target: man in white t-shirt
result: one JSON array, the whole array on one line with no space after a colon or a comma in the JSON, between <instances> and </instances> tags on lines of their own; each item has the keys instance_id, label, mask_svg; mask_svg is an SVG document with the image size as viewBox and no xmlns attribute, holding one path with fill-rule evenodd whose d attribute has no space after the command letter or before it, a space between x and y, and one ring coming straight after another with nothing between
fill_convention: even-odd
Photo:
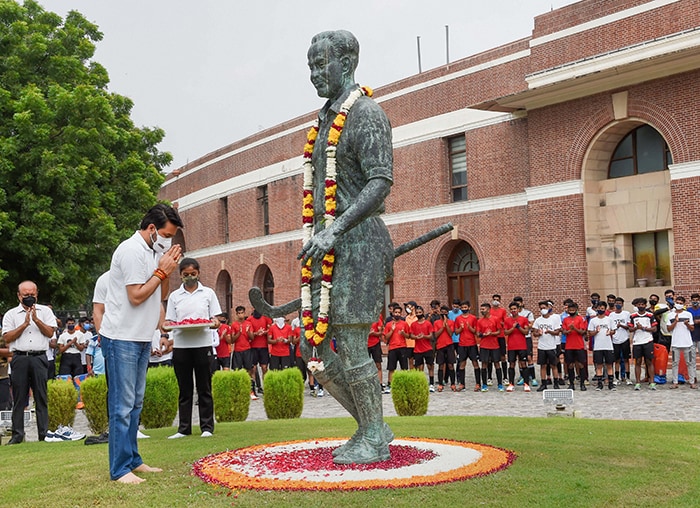
<instances>
[{"instance_id":1,"label":"man in white t-shirt","mask_svg":"<svg viewBox=\"0 0 700 508\"><path fill-rule=\"evenodd\" d=\"M667 319L667 328L671 335L672 371L672 384L669 388L678 388L678 367L681 353L684 355L688 371L688 377L687 381L691 389L696 389L695 379L696 371L696 351L693 346L692 337L692 332L694 328L694 320L692 314L685 309L685 298L678 295L675 299L674 309L669 312Z\"/></svg>"},{"instance_id":2,"label":"man in white t-shirt","mask_svg":"<svg viewBox=\"0 0 700 508\"><path fill-rule=\"evenodd\" d=\"M650 382L649 388L656 391L656 383L654 383L654 361L653 334L657 328L656 320L652 312L647 310L647 301L644 297L634 298L632 303L638 310L630 316L630 321L629 328L632 333L632 351L635 362L635 375L636 379L635 390L641 390L641 369L642 359L644 359L646 366L647 377Z\"/></svg>"},{"instance_id":3,"label":"man in white t-shirt","mask_svg":"<svg viewBox=\"0 0 700 508\"><path fill-rule=\"evenodd\" d=\"M140 230L119 245L113 254L109 272L105 309L99 331L107 369L109 421L109 449L110 479L125 483L138 483L145 481L133 472L158 472L162 471L144 463L138 451L137 436L140 414L142 409L147 366L151 351L152 334L162 321L163 311L161 303L163 293L161 287L175 269L181 254L181 248L178 244L171 247L171 240L182 226L181 218L172 207L159 203L148 211L141 222Z\"/></svg>"},{"instance_id":4,"label":"man in white t-shirt","mask_svg":"<svg viewBox=\"0 0 700 508\"><path fill-rule=\"evenodd\" d=\"M59 337L57 342L59 354L61 352L61 360L59 368L59 375L69 375L74 378L79 375L83 374L83 370L81 358L81 352L86 349L87 343L83 333L76 325L74 318L68 317L65 322L66 327Z\"/></svg>"},{"instance_id":5,"label":"man in white t-shirt","mask_svg":"<svg viewBox=\"0 0 700 508\"><path fill-rule=\"evenodd\" d=\"M629 367L630 353L630 332L629 328L630 318L630 313L623 309L624 303L624 299L620 297L616 297L613 309L609 316L614 334L612 337L615 371L615 375L623 384L632 385L631 376L631 370Z\"/></svg>"},{"instance_id":6,"label":"man in white t-shirt","mask_svg":"<svg viewBox=\"0 0 700 508\"><path fill-rule=\"evenodd\" d=\"M598 302L596 309L596 316L590 319L588 327L588 336L594 340L593 357L596 373L597 385L596 390L602 390L604 377L603 372L603 367L605 364L607 375L609 390L617 390L613 382L614 378L613 371L614 358L612 336L615 332L611 321L609 317L605 315L608 307L606 301Z\"/></svg>"},{"instance_id":7,"label":"man in white t-shirt","mask_svg":"<svg viewBox=\"0 0 700 508\"><path fill-rule=\"evenodd\" d=\"M534 322L531 329L532 336L538 338L537 355L537 363L540 367L541 384L537 391L539 392L544 391L547 387L548 383L546 375L547 366L550 365L553 372L553 388L559 388L559 379L560 375L558 367L557 346L557 337L561 332L561 320L558 314L553 313L552 302L548 301L541 301L539 304L541 314Z\"/></svg>"}]
</instances>

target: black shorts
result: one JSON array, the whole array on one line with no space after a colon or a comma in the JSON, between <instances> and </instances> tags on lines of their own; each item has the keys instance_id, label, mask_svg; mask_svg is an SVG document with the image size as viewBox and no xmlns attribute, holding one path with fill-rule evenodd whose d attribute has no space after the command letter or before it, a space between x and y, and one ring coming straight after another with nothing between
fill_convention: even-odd
<instances>
[{"instance_id":1,"label":"black shorts","mask_svg":"<svg viewBox=\"0 0 700 508\"><path fill-rule=\"evenodd\" d=\"M251 348L252 354L252 359L253 365L269 365L269 351L267 347L263 348Z\"/></svg>"},{"instance_id":2,"label":"black shorts","mask_svg":"<svg viewBox=\"0 0 700 508\"><path fill-rule=\"evenodd\" d=\"M624 342L619 344L613 343L614 358L617 362L622 358L626 360L630 358L630 341L628 340Z\"/></svg>"},{"instance_id":3,"label":"black shorts","mask_svg":"<svg viewBox=\"0 0 700 508\"><path fill-rule=\"evenodd\" d=\"M531 336L526 336L526 338L527 352L528 356L532 356L533 352L533 341Z\"/></svg>"},{"instance_id":4,"label":"black shorts","mask_svg":"<svg viewBox=\"0 0 700 508\"><path fill-rule=\"evenodd\" d=\"M482 367L490 363L494 363L499 364L501 357L500 347L499 349L488 349L483 347L479 349L479 357Z\"/></svg>"},{"instance_id":5,"label":"black shorts","mask_svg":"<svg viewBox=\"0 0 700 508\"><path fill-rule=\"evenodd\" d=\"M653 342L650 342L633 346L633 356L635 359L639 359L643 358L650 361L654 359L654 351Z\"/></svg>"},{"instance_id":6,"label":"black shorts","mask_svg":"<svg viewBox=\"0 0 700 508\"><path fill-rule=\"evenodd\" d=\"M507 348L506 341L505 337L498 337L499 349L502 358L506 357L507 353Z\"/></svg>"},{"instance_id":7,"label":"black shorts","mask_svg":"<svg viewBox=\"0 0 700 508\"><path fill-rule=\"evenodd\" d=\"M368 347L368 352L369 356L374 362L375 363L381 363L382 359L382 352L381 345L382 344L378 343L372 347Z\"/></svg>"},{"instance_id":8,"label":"black shorts","mask_svg":"<svg viewBox=\"0 0 700 508\"><path fill-rule=\"evenodd\" d=\"M468 359L473 362L479 360L479 351L477 345L473 345L469 346L458 346L458 360L461 362L465 361Z\"/></svg>"},{"instance_id":9,"label":"black shorts","mask_svg":"<svg viewBox=\"0 0 700 508\"><path fill-rule=\"evenodd\" d=\"M507 352L508 358L508 362L512 364L518 361L527 361L527 350L510 350Z\"/></svg>"},{"instance_id":10,"label":"black shorts","mask_svg":"<svg viewBox=\"0 0 700 508\"><path fill-rule=\"evenodd\" d=\"M438 365L442 365L446 363L450 364L454 364L456 361L456 357L455 353L454 344L452 344L445 347L437 349L436 356L436 362Z\"/></svg>"},{"instance_id":11,"label":"black shorts","mask_svg":"<svg viewBox=\"0 0 700 508\"><path fill-rule=\"evenodd\" d=\"M388 351L387 371L392 371L396 370L397 362L402 370L407 370L408 366L408 359L406 355L406 348L397 348Z\"/></svg>"},{"instance_id":12,"label":"black shorts","mask_svg":"<svg viewBox=\"0 0 700 508\"><path fill-rule=\"evenodd\" d=\"M228 356L224 357L217 357L217 363L220 369L230 369L231 363L231 358Z\"/></svg>"},{"instance_id":13,"label":"black shorts","mask_svg":"<svg viewBox=\"0 0 700 508\"><path fill-rule=\"evenodd\" d=\"M572 350L565 350L565 362L571 366L577 362L585 366L587 362L587 351L584 349L574 349Z\"/></svg>"},{"instance_id":14,"label":"black shorts","mask_svg":"<svg viewBox=\"0 0 700 508\"><path fill-rule=\"evenodd\" d=\"M434 365L434 353L431 351L427 351L422 353L415 353L415 351L413 355L414 359L414 366L417 368L422 367L424 363L429 366Z\"/></svg>"},{"instance_id":15,"label":"black shorts","mask_svg":"<svg viewBox=\"0 0 700 508\"><path fill-rule=\"evenodd\" d=\"M275 356L270 356L270 361L269 365L271 370L282 370L288 368L292 366L292 357L288 355L286 356Z\"/></svg>"},{"instance_id":16,"label":"black shorts","mask_svg":"<svg viewBox=\"0 0 700 508\"><path fill-rule=\"evenodd\" d=\"M253 362L252 351L250 348L249 350L234 352L233 359L233 369L244 369L249 372L253 367Z\"/></svg>"},{"instance_id":17,"label":"black shorts","mask_svg":"<svg viewBox=\"0 0 700 508\"><path fill-rule=\"evenodd\" d=\"M554 366L558 364L558 358L556 350L546 350L538 349L537 354L537 365L543 366L544 365L549 365Z\"/></svg>"},{"instance_id":18,"label":"black shorts","mask_svg":"<svg viewBox=\"0 0 700 508\"><path fill-rule=\"evenodd\" d=\"M611 350L598 350L593 352L593 360L595 365L603 365L601 364L612 365L614 362L614 352Z\"/></svg>"}]
</instances>

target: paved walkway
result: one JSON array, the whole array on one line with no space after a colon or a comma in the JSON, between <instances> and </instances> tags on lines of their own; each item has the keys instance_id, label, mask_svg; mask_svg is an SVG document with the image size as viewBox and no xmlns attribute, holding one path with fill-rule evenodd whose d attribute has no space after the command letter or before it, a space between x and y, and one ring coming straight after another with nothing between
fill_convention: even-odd
<instances>
[{"instance_id":1,"label":"paved walkway","mask_svg":"<svg viewBox=\"0 0 700 508\"><path fill-rule=\"evenodd\" d=\"M634 391L632 386L620 385L616 391L603 390L599 392L590 387L586 392L575 390L573 408L576 412L576 417L596 419L667 421L700 421L700 390L692 390L686 385L681 385L679 389L671 390L668 385L658 385L657 391L648 390L647 385L640 391ZM476 393L469 390L457 393L449 391L431 393L427 415L536 417L544 417L555 411L552 406L544 403L542 394L535 391L524 393L521 387L517 387L515 392L498 392L493 385L487 393ZM306 387L302 418L349 417L348 413L328 393L323 397L312 397ZM267 420L262 398L256 401L251 401L248 421ZM79 432L91 434L83 411L77 411L74 427ZM383 395L384 416L396 416L391 395ZM36 426L33 420L26 428L28 441L37 441ZM194 425L198 423L198 414L195 406L193 413Z\"/></svg>"}]
</instances>

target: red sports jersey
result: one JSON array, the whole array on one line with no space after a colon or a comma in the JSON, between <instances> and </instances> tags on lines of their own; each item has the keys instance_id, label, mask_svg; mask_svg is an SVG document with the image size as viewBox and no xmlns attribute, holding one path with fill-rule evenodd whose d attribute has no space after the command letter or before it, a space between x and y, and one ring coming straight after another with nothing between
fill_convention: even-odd
<instances>
[{"instance_id":1,"label":"red sports jersey","mask_svg":"<svg viewBox=\"0 0 700 508\"><path fill-rule=\"evenodd\" d=\"M469 326L475 329L477 317L470 313L464 313L455 318L455 328L459 328L462 327L462 331L460 332L459 343L460 346L472 346L477 344L475 335L470 331Z\"/></svg>"},{"instance_id":2,"label":"red sports jersey","mask_svg":"<svg viewBox=\"0 0 700 508\"><path fill-rule=\"evenodd\" d=\"M433 330L437 338L436 341L436 347L440 349L453 344L452 335L446 328L443 324L443 320L439 318L434 324ZM450 329L454 332L454 321L447 319L446 322Z\"/></svg>"},{"instance_id":3,"label":"red sports jersey","mask_svg":"<svg viewBox=\"0 0 700 508\"><path fill-rule=\"evenodd\" d=\"M285 324L281 329L276 325L271 326L269 333L273 340L287 339L287 342L282 342L271 344L270 350L271 356L284 357L290 355L289 345L291 341L292 332L291 325Z\"/></svg>"},{"instance_id":4,"label":"red sports jersey","mask_svg":"<svg viewBox=\"0 0 700 508\"><path fill-rule=\"evenodd\" d=\"M367 348L373 347L380 342L380 336L376 335L368 335L368 341ZM382 321L377 321L371 325L371 332L377 332L382 333L384 327Z\"/></svg>"},{"instance_id":5,"label":"red sports jersey","mask_svg":"<svg viewBox=\"0 0 700 508\"><path fill-rule=\"evenodd\" d=\"M240 334L237 339L233 342L234 352L239 352L246 351L251 349L251 342L249 338L247 333L250 328L250 323L246 320L242 321L235 321L230 325L232 338L240 331Z\"/></svg>"},{"instance_id":6,"label":"red sports jersey","mask_svg":"<svg viewBox=\"0 0 700 508\"><path fill-rule=\"evenodd\" d=\"M412 335L424 335L427 337L420 339L416 339L415 342L414 353L424 353L432 350L432 345L431 340L433 329L433 325L429 320L425 319L422 323L417 321L412 324L410 329Z\"/></svg>"},{"instance_id":7,"label":"red sports jersey","mask_svg":"<svg viewBox=\"0 0 700 508\"><path fill-rule=\"evenodd\" d=\"M408 334L411 332L409 326L404 320L399 320L397 321L392 321L387 323L384 329L384 335L391 333L389 340L389 350L397 349L406 347L405 337L399 333L402 331ZM393 332L391 331L393 326Z\"/></svg>"},{"instance_id":8,"label":"red sports jersey","mask_svg":"<svg viewBox=\"0 0 700 508\"><path fill-rule=\"evenodd\" d=\"M476 330L477 334L481 334L500 330L500 323L492 317L487 318L483 317L477 320ZM480 337L480 348L489 349L499 349L498 337L494 335Z\"/></svg>"},{"instance_id":9,"label":"red sports jersey","mask_svg":"<svg viewBox=\"0 0 700 508\"><path fill-rule=\"evenodd\" d=\"M268 346L267 341L267 330L272 324L272 320L266 316L262 316L258 319L251 315L247 319L251 326L254 336L251 345L252 348L263 348ZM255 333L263 330L265 330L264 334L257 335Z\"/></svg>"},{"instance_id":10,"label":"red sports jersey","mask_svg":"<svg viewBox=\"0 0 700 508\"><path fill-rule=\"evenodd\" d=\"M507 316L504 321L504 327L508 329L512 328L516 322L520 325L520 328L515 328L507 338L507 350L523 351L527 349L527 343L524 335L521 329L529 326L529 320L523 316L518 316L514 318L511 316Z\"/></svg>"},{"instance_id":11,"label":"red sports jersey","mask_svg":"<svg viewBox=\"0 0 700 508\"><path fill-rule=\"evenodd\" d=\"M569 329L572 324L573 324L575 328L586 330L587 328L587 324L584 318L579 315L572 317L571 316L564 318L562 325L562 333L566 334L566 344L565 346L566 350L581 350L585 349L585 344L583 336L577 332Z\"/></svg>"},{"instance_id":12,"label":"red sports jersey","mask_svg":"<svg viewBox=\"0 0 700 508\"><path fill-rule=\"evenodd\" d=\"M217 330L220 340L219 344L216 348L216 353L218 358L224 358L229 356L231 351L230 346L224 339L225 335L230 334L230 326L226 324L221 324Z\"/></svg>"},{"instance_id":13,"label":"red sports jersey","mask_svg":"<svg viewBox=\"0 0 700 508\"><path fill-rule=\"evenodd\" d=\"M491 307L490 314L491 318L495 319L498 325L499 332L499 337L505 337L504 331L504 321L508 313L506 309L502 307Z\"/></svg>"}]
</instances>

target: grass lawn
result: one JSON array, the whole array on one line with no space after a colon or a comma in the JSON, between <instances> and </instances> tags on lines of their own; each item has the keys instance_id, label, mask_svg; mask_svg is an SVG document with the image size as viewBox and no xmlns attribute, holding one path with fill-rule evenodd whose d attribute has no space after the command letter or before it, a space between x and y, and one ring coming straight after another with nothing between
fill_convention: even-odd
<instances>
[{"instance_id":1,"label":"grass lawn","mask_svg":"<svg viewBox=\"0 0 700 508\"><path fill-rule=\"evenodd\" d=\"M191 474L191 463L205 455L238 447L298 439L348 436L356 429L351 418L264 421L218 424L213 438L201 439L198 435L174 441L165 439L174 429L149 429L150 439L138 442L145 463L164 468L163 473L144 476L149 480L139 485L122 485L108 480L107 445L84 446L83 441L66 443L28 443L0 448L1 506L70 507L230 506L321 507L357 506L365 508L410 506L421 507L500 506L527 507L700 506L700 460L700 423L622 421L558 418L445 417L396 417L387 419L397 436L444 438L484 443L516 451L518 457L510 468L486 477L432 487L354 492L274 492L242 491L232 493L227 489L206 484Z\"/></svg>"}]
</instances>

